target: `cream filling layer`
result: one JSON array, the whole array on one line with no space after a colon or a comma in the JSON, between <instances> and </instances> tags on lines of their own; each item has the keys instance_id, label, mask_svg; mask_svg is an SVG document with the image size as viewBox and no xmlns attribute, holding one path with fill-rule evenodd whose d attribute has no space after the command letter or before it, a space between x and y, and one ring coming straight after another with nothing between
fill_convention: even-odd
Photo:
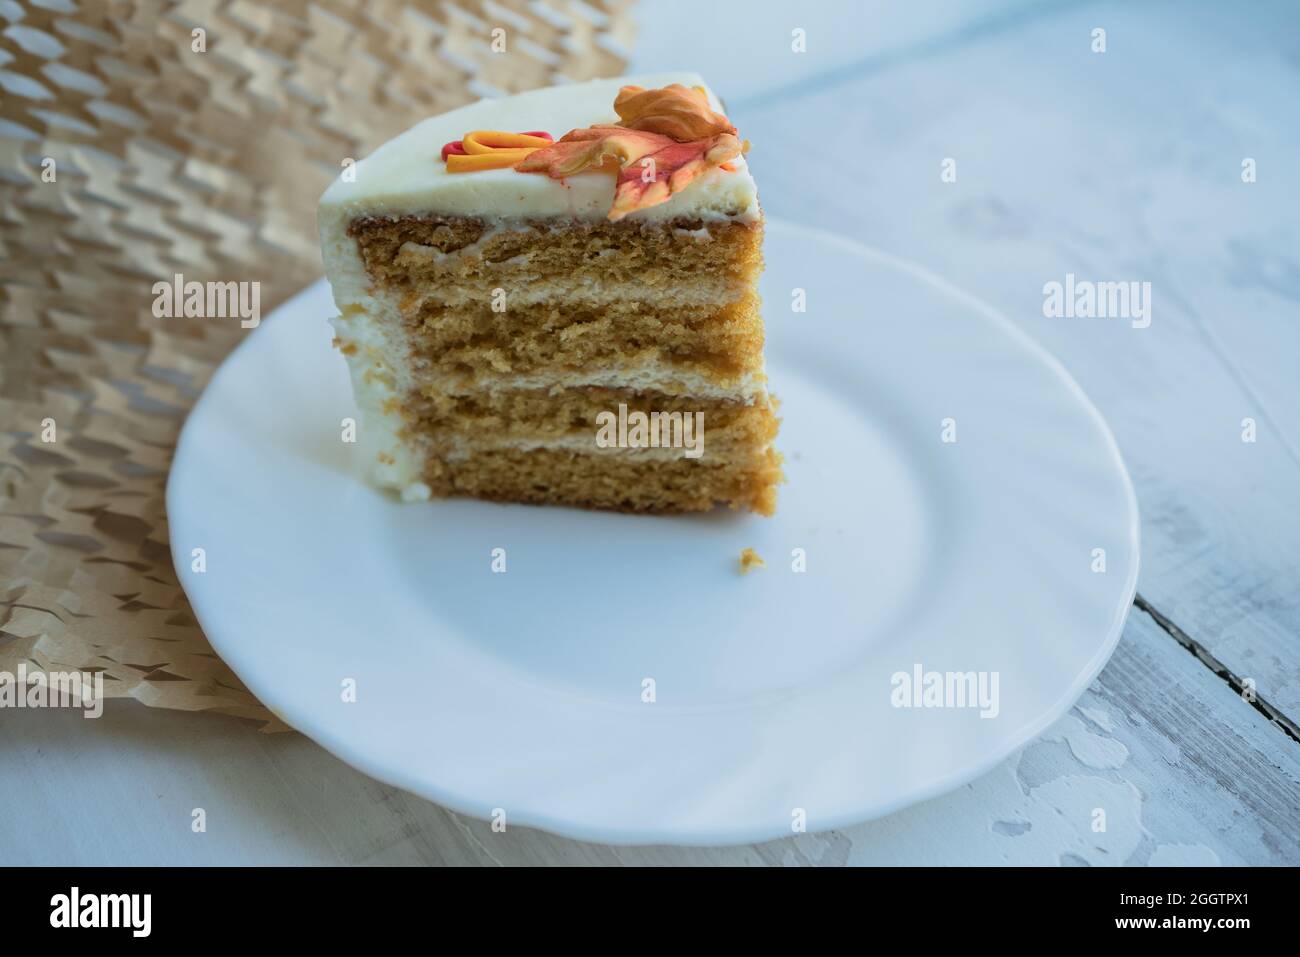
<instances>
[{"instance_id":1,"label":"cream filling layer","mask_svg":"<svg viewBox=\"0 0 1300 957\"><path fill-rule=\"evenodd\" d=\"M656 358L648 358L640 362L600 368L515 374L483 374L467 380L442 380L437 383L438 390L448 395L461 396L487 391L545 390L553 392L591 387L615 388L713 400L729 400L751 405L766 398L766 377L761 367L728 381L722 381L697 373L689 372Z\"/></svg>"},{"instance_id":2,"label":"cream filling layer","mask_svg":"<svg viewBox=\"0 0 1300 957\"><path fill-rule=\"evenodd\" d=\"M644 460L666 461L690 457L684 448L662 447L627 448L597 446L594 429L590 435L543 438L519 438L495 440L467 440L462 437L435 438L431 443L430 450L444 460L452 462L469 460L473 455L497 451L514 451L527 452L539 450L564 451L596 456L631 456ZM735 443L716 442L711 445L706 432L701 455L693 460L706 467L713 467L729 464L745 464L752 461L751 446L743 446L744 456L728 455L736 449ZM767 452L765 446L759 454Z\"/></svg>"}]
</instances>

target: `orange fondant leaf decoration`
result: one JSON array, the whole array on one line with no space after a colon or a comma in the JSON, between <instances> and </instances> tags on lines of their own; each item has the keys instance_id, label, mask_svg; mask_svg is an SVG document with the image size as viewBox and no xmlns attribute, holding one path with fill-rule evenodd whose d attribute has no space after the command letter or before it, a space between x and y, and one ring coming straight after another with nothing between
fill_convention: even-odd
<instances>
[{"instance_id":1,"label":"orange fondant leaf decoration","mask_svg":"<svg viewBox=\"0 0 1300 957\"><path fill-rule=\"evenodd\" d=\"M663 134L681 142L705 139L726 133L736 135L736 129L724 115L712 111L704 94L699 88L692 89L678 83L662 88L649 90L634 86L623 86L615 99L614 108L620 119L620 125L630 128Z\"/></svg>"}]
</instances>

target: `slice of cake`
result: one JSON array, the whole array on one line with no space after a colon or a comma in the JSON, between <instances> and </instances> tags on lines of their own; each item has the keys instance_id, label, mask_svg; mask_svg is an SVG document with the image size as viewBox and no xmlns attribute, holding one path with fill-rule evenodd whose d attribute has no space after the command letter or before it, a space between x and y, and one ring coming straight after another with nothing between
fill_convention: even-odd
<instances>
[{"instance_id":1,"label":"slice of cake","mask_svg":"<svg viewBox=\"0 0 1300 957\"><path fill-rule=\"evenodd\" d=\"M755 283L761 268L762 218L743 143L700 77L688 74L588 82L472 104L416 125L343 173L321 198L319 223L324 263L338 310L335 342L347 359L361 416L358 438L375 463L374 479L410 500L457 495L506 501L565 504L629 511L697 511L723 504L771 515L781 477L773 402L765 388L762 318Z\"/></svg>"}]
</instances>

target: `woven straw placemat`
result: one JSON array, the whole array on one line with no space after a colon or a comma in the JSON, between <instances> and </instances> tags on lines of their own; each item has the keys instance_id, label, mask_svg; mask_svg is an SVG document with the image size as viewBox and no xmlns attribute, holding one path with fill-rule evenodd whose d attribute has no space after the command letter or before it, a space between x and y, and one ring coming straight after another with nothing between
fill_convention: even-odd
<instances>
[{"instance_id":1,"label":"woven straw placemat","mask_svg":"<svg viewBox=\"0 0 1300 957\"><path fill-rule=\"evenodd\" d=\"M28 0L0 8L0 153L0 670L103 671L109 697L132 697L153 707L228 713L260 721L268 731L285 727L247 691L204 640L172 568L163 496L171 455L185 415L218 363L247 331L231 320L159 320L152 315L153 284L183 273L185 281L259 281L263 313L321 274L314 221L318 196L348 158L358 158L418 120L480 97L621 72L631 35L628 0L452 0L424 3L377 0L135 0L131 2Z\"/></svg>"}]
</instances>

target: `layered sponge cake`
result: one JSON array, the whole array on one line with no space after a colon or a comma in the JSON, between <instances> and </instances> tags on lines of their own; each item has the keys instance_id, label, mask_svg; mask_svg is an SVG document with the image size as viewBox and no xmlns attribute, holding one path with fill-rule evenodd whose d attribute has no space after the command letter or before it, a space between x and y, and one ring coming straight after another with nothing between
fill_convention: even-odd
<instances>
[{"instance_id":1,"label":"layered sponge cake","mask_svg":"<svg viewBox=\"0 0 1300 957\"><path fill-rule=\"evenodd\" d=\"M347 359L361 416L360 438L377 482L412 500L458 495L497 500L654 512L699 511L722 505L772 514L781 458L772 446L778 425L764 375L763 327L755 284L761 268L762 215L744 155L747 148L700 77L687 74L589 82L480 102L424 121L346 171L325 193L318 211L323 257L338 311L335 343Z\"/></svg>"}]
</instances>

